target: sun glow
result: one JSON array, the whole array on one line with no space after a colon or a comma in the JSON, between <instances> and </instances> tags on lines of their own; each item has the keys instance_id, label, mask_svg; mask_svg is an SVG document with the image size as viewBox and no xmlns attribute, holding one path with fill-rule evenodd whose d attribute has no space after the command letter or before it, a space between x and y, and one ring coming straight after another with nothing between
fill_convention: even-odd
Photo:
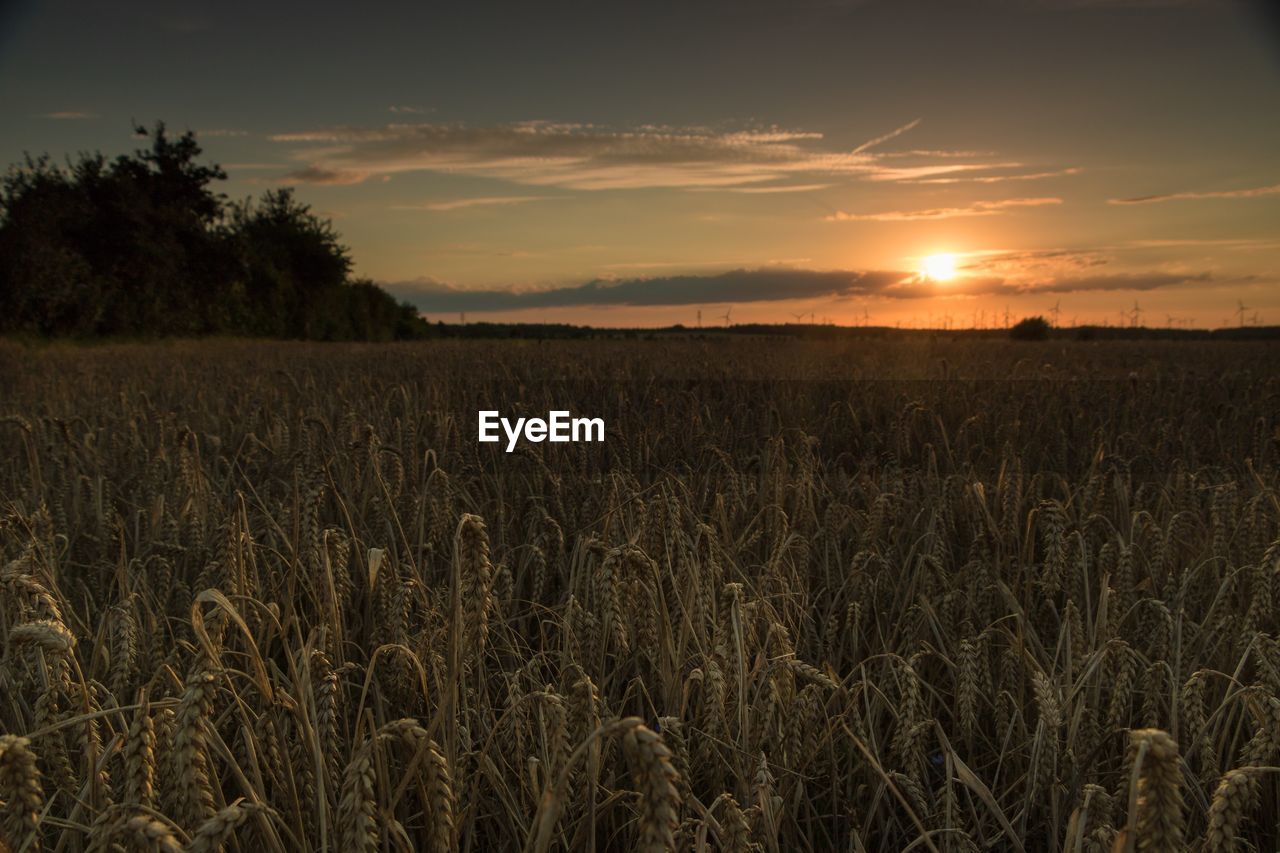
<instances>
[{"instance_id":1,"label":"sun glow","mask_svg":"<svg viewBox=\"0 0 1280 853\"><path fill-rule=\"evenodd\" d=\"M948 253L941 253L923 257L922 270L926 277L932 280L943 282L952 280L956 275L956 255Z\"/></svg>"}]
</instances>

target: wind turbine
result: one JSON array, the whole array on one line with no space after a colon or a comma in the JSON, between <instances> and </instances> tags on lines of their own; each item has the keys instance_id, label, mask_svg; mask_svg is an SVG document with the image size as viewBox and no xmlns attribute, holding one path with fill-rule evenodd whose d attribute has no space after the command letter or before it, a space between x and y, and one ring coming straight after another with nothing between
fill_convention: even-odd
<instances>
[{"instance_id":1,"label":"wind turbine","mask_svg":"<svg viewBox=\"0 0 1280 853\"><path fill-rule=\"evenodd\" d=\"M702 310L698 308L697 313L697 327L700 328L702 327Z\"/></svg>"},{"instance_id":2,"label":"wind turbine","mask_svg":"<svg viewBox=\"0 0 1280 853\"><path fill-rule=\"evenodd\" d=\"M1139 305L1137 300L1135 298L1134 306L1132 310L1132 324L1135 329L1138 328L1138 324L1140 316L1143 312Z\"/></svg>"},{"instance_id":3,"label":"wind turbine","mask_svg":"<svg viewBox=\"0 0 1280 853\"><path fill-rule=\"evenodd\" d=\"M1004 323L1004 328L1007 329L1009 328L1010 317L1010 313L1008 305L1006 305L1004 311L1003 315Z\"/></svg>"},{"instance_id":4,"label":"wind turbine","mask_svg":"<svg viewBox=\"0 0 1280 853\"><path fill-rule=\"evenodd\" d=\"M1175 319L1172 314L1167 314L1167 320L1168 328L1172 329L1175 324Z\"/></svg>"},{"instance_id":5,"label":"wind turbine","mask_svg":"<svg viewBox=\"0 0 1280 853\"><path fill-rule=\"evenodd\" d=\"M732 309L732 305L726 310L725 314L721 315L721 319L723 319L726 327L728 327L730 323L730 318Z\"/></svg>"},{"instance_id":6,"label":"wind turbine","mask_svg":"<svg viewBox=\"0 0 1280 853\"><path fill-rule=\"evenodd\" d=\"M1260 325L1260 318L1258 312L1255 311L1251 316L1250 321L1251 325Z\"/></svg>"},{"instance_id":7,"label":"wind turbine","mask_svg":"<svg viewBox=\"0 0 1280 853\"><path fill-rule=\"evenodd\" d=\"M1245 311L1249 309L1243 304L1242 300L1238 300L1238 307L1236 312L1239 316L1239 324L1242 328L1244 325Z\"/></svg>"},{"instance_id":8,"label":"wind turbine","mask_svg":"<svg viewBox=\"0 0 1280 853\"><path fill-rule=\"evenodd\" d=\"M797 323L801 322L804 316L805 316L805 312L800 312L790 314L796 319Z\"/></svg>"},{"instance_id":9,"label":"wind turbine","mask_svg":"<svg viewBox=\"0 0 1280 853\"><path fill-rule=\"evenodd\" d=\"M1053 327L1057 328L1059 324L1060 308L1060 300L1059 298L1049 312L1053 317Z\"/></svg>"}]
</instances>

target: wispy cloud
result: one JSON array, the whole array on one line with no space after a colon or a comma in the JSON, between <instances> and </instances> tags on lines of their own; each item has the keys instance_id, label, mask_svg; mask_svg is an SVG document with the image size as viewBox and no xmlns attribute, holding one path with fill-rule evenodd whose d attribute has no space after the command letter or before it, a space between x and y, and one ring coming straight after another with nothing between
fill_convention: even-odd
<instances>
[{"instance_id":1,"label":"wispy cloud","mask_svg":"<svg viewBox=\"0 0 1280 853\"><path fill-rule=\"evenodd\" d=\"M57 111L40 114L38 117L52 120L89 120L99 118L99 114L91 112L79 111Z\"/></svg>"},{"instance_id":2,"label":"wispy cloud","mask_svg":"<svg viewBox=\"0 0 1280 853\"><path fill-rule=\"evenodd\" d=\"M1117 283L1126 281L1127 270L1134 268L1134 255L1159 258L1159 269L1141 274L1144 282L1164 281L1153 276L1183 277L1192 265L1185 260L1176 260L1180 256L1188 259L1192 256L1178 250L1219 249L1230 251L1265 251L1280 247L1280 240L1202 238L1174 239L1133 240L1110 244L1064 248L1024 249L984 249L957 253L957 267L966 274L973 276L997 276L1008 282L1032 287L1097 277L1102 268L1119 268L1120 272L1110 275ZM1216 278L1216 283L1239 280Z\"/></svg>"},{"instance_id":3,"label":"wispy cloud","mask_svg":"<svg viewBox=\"0 0 1280 853\"><path fill-rule=\"evenodd\" d=\"M996 153L992 151L936 149L908 149L906 150L879 153L881 157L885 159L918 157L943 159L950 158L965 158L974 159L994 157Z\"/></svg>"},{"instance_id":4,"label":"wispy cloud","mask_svg":"<svg viewBox=\"0 0 1280 853\"><path fill-rule=\"evenodd\" d=\"M952 176L967 173L997 170L1009 170L1023 168L1023 164L1016 162L986 163L959 163L952 160L945 160L938 163L901 166L883 165L867 175L870 180L909 183L917 183L936 175Z\"/></svg>"},{"instance_id":5,"label":"wispy cloud","mask_svg":"<svg viewBox=\"0 0 1280 853\"><path fill-rule=\"evenodd\" d=\"M992 184L1016 181L1040 180L1080 174L1083 170L1078 167L1071 167L1063 169L1021 174L995 175L968 175L952 177L930 178L924 178L913 182L921 184L943 184L966 183Z\"/></svg>"},{"instance_id":6,"label":"wispy cloud","mask_svg":"<svg viewBox=\"0 0 1280 853\"><path fill-rule=\"evenodd\" d=\"M246 130L230 128L211 128L213 129L198 130L197 135L201 137L212 138L236 138L249 136L250 132Z\"/></svg>"},{"instance_id":7,"label":"wispy cloud","mask_svg":"<svg viewBox=\"0 0 1280 853\"><path fill-rule=\"evenodd\" d=\"M464 198L406 205L392 205L391 210L410 210L444 212L486 206L510 206L551 199L551 196L488 196L482 197Z\"/></svg>"},{"instance_id":8,"label":"wispy cloud","mask_svg":"<svg viewBox=\"0 0 1280 853\"><path fill-rule=\"evenodd\" d=\"M819 183L815 184L804 184L764 186L692 188L693 190L701 192L726 192L742 194L770 194L812 192L831 188L835 184L827 183Z\"/></svg>"},{"instance_id":9,"label":"wispy cloud","mask_svg":"<svg viewBox=\"0 0 1280 853\"><path fill-rule=\"evenodd\" d=\"M961 253L960 269L973 273L995 274L1015 279L1039 276L1072 276L1080 271L1107 265L1113 260L1098 249L1076 249L1055 248L1030 250L983 250Z\"/></svg>"},{"instance_id":10,"label":"wispy cloud","mask_svg":"<svg viewBox=\"0 0 1280 853\"><path fill-rule=\"evenodd\" d=\"M388 107L388 111L393 114L410 114L415 115L424 113L428 111L419 107L404 105L392 105Z\"/></svg>"},{"instance_id":11,"label":"wispy cloud","mask_svg":"<svg viewBox=\"0 0 1280 853\"><path fill-rule=\"evenodd\" d=\"M612 263L602 265L602 269L615 270L653 270L679 268L684 270L704 267L724 269L733 265L733 261L721 260L703 260L699 261L681 260L655 261ZM763 263L762 268L778 267L793 269L801 265L809 263L811 258L801 258L769 259Z\"/></svg>"},{"instance_id":12,"label":"wispy cloud","mask_svg":"<svg viewBox=\"0 0 1280 853\"><path fill-rule=\"evenodd\" d=\"M828 298L876 297L897 299L938 298L938 285L913 272L888 270L816 270L775 267L756 269L740 269L709 275L690 274L613 280L597 279L581 284L539 289L465 289L427 278L385 285L394 294L426 312L507 311L596 306L666 306L751 303ZM1192 284L1203 286L1217 281L1209 272L1185 273L1155 271L1105 275L1089 274L1019 282L999 276L968 276L947 284L946 294L959 296L1096 291L1144 291ZM1230 280L1235 283L1253 279L1244 277Z\"/></svg>"},{"instance_id":13,"label":"wispy cloud","mask_svg":"<svg viewBox=\"0 0 1280 853\"><path fill-rule=\"evenodd\" d=\"M1163 288L1188 285L1208 285L1216 279L1211 272L1198 273L1152 272L1066 277L1039 283L1032 282L1023 286L1023 290L1059 293L1085 291L1148 291ZM1239 283L1253 280L1251 276L1233 277L1231 281Z\"/></svg>"},{"instance_id":14,"label":"wispy cloud","mask_svg":"<svg viewBox=\"0 0 1280 853\"><path fill-rule=\"evenodd\" d=\"M1248 283L1256 279L1252 276L1238 276L1219 279L1209 272L1170 272L1155 270L1126 273L1106 274L1092 273L1056 276L1007 278L997 275L962 277L947 283L945 294L941 294L935 284L924 277L916 276L885 289L880 295L889 298L913 299L917 298L936 299L939 295L973 297L1005 295L1052 294L1092 292L1142 292L1184 286L1206 287L1215 285Z\"/></svg>"},{"instance_id":15,"label":"wispy cloud","mask_svg":"<svg viewBox=\"0 0 1280 853\"><path fill-rule=\"evenodd\" d=\"M978 201L962 207L948 207L913 210L902 210L860 214L838 211L823 218L829 221L880 221L884 222L901 221L935 220L964 217L987 216L1002 214L1011 208L1040 206L1061 204L1062 200L1058 198L1047 197L1043 198L1015 198L992 201Z\"/></svg>"},{"instance_id":16,"label":"wispy cloud","mask_svg":"<svg viewBox=\"0 0 1280 853\"><path fill-rule=\"evenodd\" d=\"M700 267L717 267L722 268L733 265L731 261L719 260L708 260L706 261L646 261L611 263L602 265L604 269L615 270L646 270L680 268L684 269Z\"/></svg>"},{"instance_id":17,"label":"wispy cloud","mask_svg":"<svg viewBox=\"0 0 1280 853\"><path fill-rule=\"evenodd\" d=\"M1267 186L1241 189L1209 191L1188 191L1123 198L1110 199L1108 203L1116 205L1126 205L1152 203L1177 200L1212 199L1227 199L1250 198L1280 194L1280 183Z\"/></svg>"},{"instance_id":18,"label":"wispy cloud","mask_svg":"<svg viewBox=\"0 0 1280 853\"><path fill-rule=\"evenodd\" d=\"M1122 248L1139 249L1187 248L1218 247L1234 250L1258 250L1280 248L1280 239L1226 238L1172 238L1170 239L1143 239L1130 241Z\"/></svg>"},{"instance_id":19,"label":"wispy cloud","mask_svg":"<svg viewBox=\"0 0 1280 853\"><path fill-rule=\"evenodd\" d=\"M361 184L370 177L368 173L354 170L329 169L317 166L310 166L290 173L284 177L284 182L294 182L319 185L331 185L335 186Z\"/></svg>"},{"instance_id":20,"label":"wispy cloud","mask_svg":"<svg viewBox=\"0 0 1280 853\"><path fill-rule=\"evenodd\" d=\"M987 158L959 156L960 152L924 152L892 157L872 149L916 126L916 121L850 149L836 148L820 133L772 127L727 132L698 127L642 126L621 130L593 125L538 121L496 126L420 123L372 127L336 127L274 135L273 141L294 146L293 157L303 165L289 177L297 182L357 183L370 177L412 172L444 172L500 179L529 186L554 186L580 190L644 188L747 188L772 184L810 186L835 177L898 181L970 171L1020 169L1018 163L992 162Z\"/></svg>"}]
</instances>

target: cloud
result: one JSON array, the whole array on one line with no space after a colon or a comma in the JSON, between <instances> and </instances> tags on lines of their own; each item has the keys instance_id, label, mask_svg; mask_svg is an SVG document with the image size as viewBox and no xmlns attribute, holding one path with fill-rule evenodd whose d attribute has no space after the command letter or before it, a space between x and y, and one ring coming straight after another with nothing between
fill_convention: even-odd
<instances>
[{"instance_id":1,"label":"cloud","mask_svg":"<svg viewBox=\"0 0 1280 853\"><path fill-rule=\"evenodd\" d=\"M1061 204L1062 200L1058 198L1047 197L1045 198L1016 198L992 201L978 201L963 207L951 207L901 211L888 211L864 214L855 214L839 210L823 218L828 221L902 221L935 220L964 217L999 215L1010 208Z\"/></svg>"},{"instance_id":2,"label":"cloud","mask_svg":"<svg viewBox=\"0 0 1280 853\"><path fill-rule=\"evenodd\" d=\"M595 306L662 306L769 301L873 294L907 277L907 273L887 271L826 271L783 269L742 269L714 275L682 275L614 280L596 279L583 284L539 290L467 290L429 280L391 284L386 287L399 297L407 299L423 311L505 311L526 309Z\"/></svg>"},{"instance_id":3,"label":"cloud","mask_svg":"<svg viewBox=\"0 0 1280 853\"><path fill-rule=\"evenodd\" d=\"M240 129L226 128L214 128L212 129L201 130L197 132L197 136L209 138L212 137L218 138L231 137L245 137L249 135L249 131Z\"/></svg>"},{"instance_id":4,"label":"cloud","mask_svg":"<svg viewBox=\"0 0 1280 853\"><path fill-rule=\"evenodd\" d=\"M1062 275L1107 265L1112 261L1095 249L1042 249L1038 250L986 250L962 253L960 268L965 271L1010 276L1014 278L1025 278L1029 275Z\"/></svg>"},{"instance_id":5,"label":"cloud","mask_svg":"<svg viewBox=\"0 0 1280 853\"><path fill-rule=\"evenodd\" d=\"M893 285L879 295L886 297L905 299L951 296L975 297L1005 295L1052 294L1087 292L1146 291L1192 284L1203 286L1212 283L1220 283L1209 272L1191 273L1144 271L1135 273L1066 275L1038 278L1007 278L997 275L961 277L947 283L944 291L926 278L915 276ZM1229 280L1234 283L1251 281L1253 277L1240 277Z\"/></svg>"},{"instance_id":6,"label":"cloud","mask_svg":"<svg viewBox=\"0 0 1280 853\"><path fill-rule=\"evenodd\" d=\"M722 268L732 266L732 261L716 260L709 260L705 261L641 261L603 264L603 268L611 270L639 270L702 267L718 267Z\"/></svg>"},{"instance_id":7,"label":"cloud","mask_svg":"<svg viewBox=\"0 0 1280 853\"><path fill-rule=\"evenodd\" d=\"M1209 280L1206 273L1187 274L1188 265L1174 262L1169 250L1209 247L1233 251L1262 251L1280 247L1280 240L1207 239L1157 239L1135 240L1112 244L1066 248L1024 249L988 249L957 253L958 268L967 275L1000 277L1012 285L1023 287L1064 287L1077 290L1086 282L1093 282L1096 290L1109 281L1117 289L1143 290L1153 285L1163 286L1175 279L1190 282ZM1121 272L1102 276L1102 268L1127 270L1134 269L1133 254L1157 250L1163 267L1158 271L1141 273L1136 283L1126 277L1132 273ZM1254 280L1247 276L1243 278L1213 278L1213 284L1239 283Z\"/></svg>"},{"instance_id":8,"label":"cloud","mask_svg":"<svg viewBox=\"0 0 1280 853\"><path fill-rule=\"evenodd\" d=\"M1038 281L1014 281L998 276L968 276L948 283L943 291L937 284L909 271L875 270L819 270L773 267L703 275L691 274L610 280L597 279L581 284L539 289L467 289L430 279L385 284L389 291L425 312L496 311L602 306L670 306L753 303L824 298L876 297L902 299L1034 293L1060 293L1086 291L1143 291L1188 284L1205 284L1216 280L1208 273L1137 272L1128 274L1069 276Z\"/></svg>"},{"instance_id":9,"label":"cloud","mask_svg":"<svg viewBox=\"0 0 1280 853\"><path fill-rule=\"evenodd\" d=\"M1022 168L1023 164L1016 162L990 163L954 163L944 162L936 164L909 166L884 166L867 175L868 179L875 181L887 181L907 183L919 183L926 179L936 175L952 175L997 169L1013 169Z\"/></svg>"},{"instance_id":10,"label":"cloud","mask_svg":"<svg viewBox=\"0 0 1280 853\"><path fill-rule=\"evenodd\" d=\"M907 150L881 153L879 156L887 159L896 158L921 157L945 159L950 158L983 158L996 156L994 151L932 149L909 149Z\"/></svg>"},{"instance_id":11,"label":"cloud","mask_svg":"<svg viewBox=\"0 0 1280 853\"><path fill-rule=\"evenodd\" d=\"M1001 175L975 176L969 175L957 177L927 178L917 180L912 182L922 184L938 184L971 183L992 184L1013 181L1039 180L1079 174L1083 170L1077 167L1072 167L1064 169L1023 174Z\"/></svg>"},{"instance_id":12,"label":"cloud","mask_svg":"<svg viewBox=\"0 0 1280 853\"><path fill-rule=\"evenodd\" d=\"M1084 291L1146 291L1169 287L1193 284L1208 284L1215 280L1210 272L1194 273L1174 273L1146 272L1142 273L1099 275L1062 278L1042 283L1034 283L1024 286L1024 290L1057 293ZM1247 281L1253 278L1248 276L1237 278L1232 281Z\"/></svg>"},{"instance_id":13,"label":"cloud","mask_svg":"<svg viewBox=\"0 0 1280 853\"><path fill-rule=\"evenodd\" d=\"M693 188L694 191L707 192L727 192L743 194L770 194L807 192L818 191L831 188L835 184L827 183L820 183L816 184L779 185L769 186L722 187L700 188Z\"/></svg>"},{"instance_id":14,"label":"cloud","mask_svg":"<svg viewBox=\"0 0 1280 853\"><path fill-rule=\"evenodd\" d=\"M305 165L290 175L295 182L356 183L371 177L410 172L449 173L498 179L529 186L551 186L582 190L646 188L745 188L770 184L813 184L836 177L897 181L972 171L1021 168L1018 163L992 162L986 157L958 156L964 152L917 152L900 157L869 150L915 127L916 121L846 151L831 146L821 133L770 127L727 132L698 127L639 126L621 130L594 125L534 121L494 126L425 123L393 124L377 127L334 127L273 135L272 141L293 146L292 156Z\"/></svg>"},{"instance_id":15,"label":"cloud","mask_svg":"<svg viewBox=\"0 0 1280 853\"><path fill-rule=\"evenodd\" d=\"M1125 205L1161 202L1175 200L1252 198L1276 194L1280 194L1280 183L1267 186L1243 189L1212 191L1189 191L1124 198L1110 199L1108 203L1116 205Z\"/></svg>"},{"instance_id":16,"label":"cloud","mask_svg":"<svg viewBox=\"0 0 1280 853\"><path fill-rule=\"evenodd\" d=\"M1122 248L1139 249L1221 247L1233 250L1260 250L1280 247L1280 240L1270 239L1230 238L1175 238L1171 239L1154 239L1132 240Z\"/></svg>"},{"instance_id":17,"label":"cloud","mask_svg":"<svg viewBox=\"0 0 1280 853\"><path fill-rule=\"evenodd\" d=\"M334 170L315 166L311 166L287 174L284 178L284 182L294 182L321 185L352 185L364 182L370 175L366 172L347 170Z\"/></svg>"},{"instance_id":18,"label":"cloud","mask_svg":"<svg viewBox=\"0 0 1280 853\"><path fill-rule=\"evenodd\" d=\"M38 117L53 120L89 120L99 118L98 113L79 111L57 111L40 114Z\"/></svg>"},{"instance_id":19,"label":"cloud","mask_svg":"<svg viewBox=\"0 0 1280 853\"><path fill-rule=\"evenodd\" d=\"M414 205L393 205L391 210L411 210L444 212L481 206L506 206L522 204L554 198L549 196L489 196L448 200Z\"/></svg>"}]
</instances>

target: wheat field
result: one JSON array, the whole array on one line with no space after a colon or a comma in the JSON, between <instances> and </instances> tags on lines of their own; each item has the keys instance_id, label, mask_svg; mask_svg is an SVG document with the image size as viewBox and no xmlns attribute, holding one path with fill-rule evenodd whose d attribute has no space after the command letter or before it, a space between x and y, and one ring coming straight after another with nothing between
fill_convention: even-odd
<instances>
[{"instance_id":1,"label":"wheat field","mask_svg":"<svg viewBox=\"0 0 1280 853\"><path fill-rule=\"evenodd\" d=\"M1280 349L1247 343L734 340L452 341L394 346L231 342L0 349L0 850L662 851L1276 850L1280 817ZM524 445L513 454L475 441L477 409L539 414L562 407L607 421L603 444Z\"/></svg>"}]
</instances>

